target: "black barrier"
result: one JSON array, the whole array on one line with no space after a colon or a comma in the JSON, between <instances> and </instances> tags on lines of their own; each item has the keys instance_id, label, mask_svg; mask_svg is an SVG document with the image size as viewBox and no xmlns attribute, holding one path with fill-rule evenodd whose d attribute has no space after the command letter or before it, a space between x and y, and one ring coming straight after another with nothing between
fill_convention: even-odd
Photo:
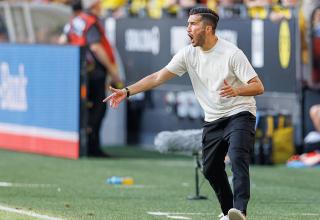
<instances>
[{"instance_id":1,"label":"black barrier","mask_svg":"<svg viewBox=\"0 0 320 220\"><path fill-rule=\"evenodd\" d=\"M234 19L224 19L219 22L218 29L218 35L234 42L245 53L264 83L266 91L277 92L296 92L296 50L295 46L296 38L295 34L296 30L296 23L294 19L278 23L274 23L268 20ZM116 33L116 45L123 60L126 72L126 78L128 83L134 82L147 74L154 72L165 66L170 60L173 54L179 46L183 46L188 44L186 30L187 19L172 19L168 18L159 20L155 20L135 18L117 20ZM167 83L173 85L190 85L189 80L185 78L181 79L174 79Z\"/></svg>"},{"instance_id":2,"label":"black barrier","mask_svg":"<svg viewBox=\"0 0 320 220\"><path fill-rule=\"evenodd\" d=\"M267 92L277 92L278 98L271 97L273 101L269 103L262 101L262 108L271 108L276 103L283 103L281 93L296 95L297 87L296 75L297 70L296 55L299 54L296 43L297 39L296 28L297 23L295 19L285 20L278 23L274 23L268 20L257 20L233 18L219 20L217 35L237 45L245 53L262 80ZM159 20L153 20L145 18L126 18L117 20L116 27L116 45L124 62L127 84L135 82L145 76L164 67L178 50L190 43L186 32L187 18L183 19L166 18ZM194 99L187 92L192 89L189 78L186 73L184 77L177 77L167 83L163 86L147 93L148 105L141 105L138 111L145 113L135 120L131 119L134 111L138 109L130 109L130 103L128 107L128 140L139 140L138 143L152 143L154 137L159 131L195 128L202 127L202 118L201 109L194 103ZM136 102L134 97L129 102ZM139 137L130 137L130 135L138 135ZM145 98L138 98L140 102ZM295 106L291 102L288 106ZM138 123L142 126L135 127Z\"/></svg>"}]
</instances>

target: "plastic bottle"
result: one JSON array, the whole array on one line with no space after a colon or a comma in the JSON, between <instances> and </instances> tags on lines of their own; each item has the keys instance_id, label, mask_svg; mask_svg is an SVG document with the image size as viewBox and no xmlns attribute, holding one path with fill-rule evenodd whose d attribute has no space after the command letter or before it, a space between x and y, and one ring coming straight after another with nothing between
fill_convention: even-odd
<instances>
[{"instance_id":1,"label":"plastic bottle","mask_svg":"<svg viewBox=\"0 0 320 220\"><path fill-rule=\"evenodd\" d=\"M109 178L106 181L107 184L120 185L130 185L134 184L134 182L133 178L129 177L123 177L113 176Z\"/></svg>"}]
</instances>

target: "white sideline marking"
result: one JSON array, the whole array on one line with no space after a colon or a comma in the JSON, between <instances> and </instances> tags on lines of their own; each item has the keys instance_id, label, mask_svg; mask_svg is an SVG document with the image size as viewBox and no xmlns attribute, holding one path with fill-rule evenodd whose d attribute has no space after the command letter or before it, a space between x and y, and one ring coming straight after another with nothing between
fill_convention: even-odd
<instances>
[{"instance_id":1,"label":"white sideline marking","mask_svg":"<svg viewBox=\"0 0 320 220\"><path fill-rule=\"evenodd\" d=\"M167 218L176 219L190 220L191 220L191 218L182 216L169 216L171 215L167 216Z\"/></svg>"},{"instance_id":2,"label":"white sideline marking","mask_svg":"<svg viewBox=\"0 0 320 220\"><path fill-rule=\"evenodd\" d=\"M0 205L0 210L8 212L11 212L16 213L21 215L25 215L33 217L44 220L63 220L63 219L55 217L52 217L45 215L38 214L34 212L30 211L18 210L14 208L7 207L2 205Z\"/></svg>"},{"instance_id":3,"label":"white sideline marking","mask_svg":"<svg viewBox=\"0 0 320 220\"><path fill-rule=\"evenodd\" d=\"M182 213L172 212L147 212L148 214L153 215L163 216L164 215L213 215L213 213L186 213L180 212Z\"/></svg>"},{"instance_id":4,"label":"white sideline marking","mask_svg":"<svg viewBox=\"0 0 320 220\"><path fill-rule=\"evenodd\" d=\"M188 220L192 219L190 217L186 217L182 215L214 215L211 213L177 213L171 212L173 213L169 212L147 212L147 214L155 216L164 216L168 218L175 219L179 219Z\"/></svg>"},{"instance_id":5,"label":"white sideline marking","mask_svg":"<svg viewBox=\"0 0 320 220\"><path fill-rule=\"evenodd\" d=\"M24 183L18 183L4 182L0 182L0 187L26 187L37 188L41 188L56 187L56 186L49 184L40 184Z\"/></svg>"},{"instance_id":6,"label":"white sideline marking","mask_svg":"<svg viewBox=\"0 0 320 220\"><path fill-rule=\"evenodd\" d=\"M305 216L320 216L320 213L300 213L298 214L298 213L294 215L296 216L300 215Z\"/></svg>"},{"instance_id":7,"label":"white sideline marking","mask_svg":"<svg viewBox=\"0 0 320 220\"><path fill-rule=\"evenodd\" d=\"M136 188L134 189L139 188L153 188L156 186L152 186L140 185L134 184L132 185L115 185L115 187L120 188Z\"/></svg>"}]
</instances>

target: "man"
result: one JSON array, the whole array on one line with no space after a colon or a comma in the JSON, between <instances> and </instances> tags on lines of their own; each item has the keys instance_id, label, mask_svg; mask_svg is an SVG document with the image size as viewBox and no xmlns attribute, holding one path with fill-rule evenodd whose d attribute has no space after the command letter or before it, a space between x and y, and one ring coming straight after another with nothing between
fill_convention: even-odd
<instances>
[{"instance_id":1,"label":"man","mask_svg":"<svg viewBox=\"0 0 320 220\"><path fill-rule=\"evenodd\" d=\"M81 13L83 9L82 10L82 5L81 0L72 0L70 3L70 4L72 11L72 19L76 17ZM69 22L64 26L63 31L58 40L58 43L61 44L66 44L72 40L68 38L68 34L69 36L71 25L70 27L70 22Z\"/></svg>"},{"instance_id":2,"label":"man","mask_svg":"<svg viewBox=\"0 0 320 220\"><path fill-rule=\"evenodd\" d=\"M7 28L5 22L5 21L1 15L0 13L0 42L5 42L9 41L8 36Z\"/></svg>"},{"instance_id":3,"label":"man","mask_svg":"<svg viewBox=\"0 0 320 220\"><path fill-rule=\"evenodd\" d=\"M109 156L102 151L100 144L100 136L99 134L102 121L106 111L106 105L100 101L105 97L105 90L106 76L108 75L112 78L112 83L121 86L122 82L120 80L114 55L110 44L105 36L105 32L103 26L98 17L99 17L101 9L100 4L100 0L82 0L82 7L84 11L77 11L75 15L71 20L69 30L67 33L68 42L72 44L86 47L86 69L88 80L87 88L88 110L88 155L96 157L104 157Z\"/></svg>"},{"instance_id":4,"label":"man","mask_svg":"<svg viewBox=\"0 0 320 220\"><path fill-rule=\"evenodd\" d=\"M246 219L247 206L250 195L249 165L250 157L250 152L254 145L255 119L256 108L254 96L264 92L263 84L241 50L232 44L216 36L215 32L219 18L217 14L208 8L195 8L190 11L189 15L187 31L192 43L177 53L166 67L123 89L110 88L113 93L103 101L109 101L111 107L116 108L126 97L142 92L160 85L176 76L180 76L188 72L197 98L205 113L205 120L203 134L203 173L209 181L217 196L224 216L220 220L242 220ZM233 194L228 181L224 161L227 151L230 158L233 172Z\"/></svg>"},{"instance_id":5,"label":"man","mask_svg":"<svg viewBox=\"0 0 320 220\"><path fill-rule=\"evenodd\" d=\"M312 105L310 109L309 114L316 131L319 132L320 132L320 105L318 104L314 104L316 105Z\"/></svg>"}]
</instances>

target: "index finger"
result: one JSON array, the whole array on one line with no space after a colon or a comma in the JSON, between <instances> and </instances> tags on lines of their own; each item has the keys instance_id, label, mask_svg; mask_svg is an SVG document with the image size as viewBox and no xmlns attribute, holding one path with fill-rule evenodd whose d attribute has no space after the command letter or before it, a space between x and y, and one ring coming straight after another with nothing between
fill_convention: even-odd
<instances>
[{"instance_id":1,"label":"index finger","mask_svg":"<svg viewBox=\"0 0 320 220\"><path fill-rule=\"evenodd\" d=\"M109 86L109 90L112 92L117 92L119 90L115 88L114 88L111 86Z\"/></svg>"},{"instance_id":2,"label":"index finger","mask_svg":"<svg viewBox=\"0 0 320 220\"><path fill-rule=\"evenodd\" d=\"M106 102L110 100L115 94L114 93L110 95L104 99L103 100L102 102Z\"/></svg>"}]
</instances>

